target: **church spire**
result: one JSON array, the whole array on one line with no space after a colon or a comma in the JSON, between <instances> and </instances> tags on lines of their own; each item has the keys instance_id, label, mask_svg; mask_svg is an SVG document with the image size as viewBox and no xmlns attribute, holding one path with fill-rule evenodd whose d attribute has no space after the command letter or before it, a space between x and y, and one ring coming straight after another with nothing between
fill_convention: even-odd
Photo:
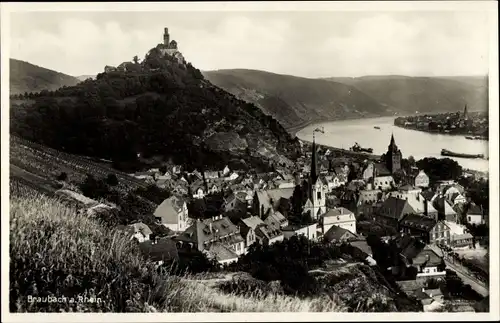
<instances>
[{"instance_id":1,"label":"church spire","mask_svg":"<svg viewBox=\"0 0 500 323\"><path fill-rule=\"evenodd\" d=\"M312 184L315 184L317 180L318 176L317 165L317 150L315 142L314 134L313 134L312 153L311 173L310 177L311 177Z\"/></svg>"}]
</instances>

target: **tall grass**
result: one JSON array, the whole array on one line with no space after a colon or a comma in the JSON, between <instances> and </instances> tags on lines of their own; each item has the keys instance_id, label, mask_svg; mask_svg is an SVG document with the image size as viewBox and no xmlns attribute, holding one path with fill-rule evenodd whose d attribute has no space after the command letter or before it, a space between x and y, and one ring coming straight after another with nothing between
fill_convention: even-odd
<instances>
[{"instance_id":1,"label":"tall grass","mask_svg":"<svg viewBox=\"0 0 500 323\"><path fill-rule=\"evenodd\" d=\"M254 295L241 296L234 293L224 293L214 286L213 282L229 278L208 277L205 281L193 276L178 277L157 270L155 265L143 259L136 245L120 232L102 225L98 220L77 214L76 210L53 198L42 195L30 188L24 188L14 183L11 187L10 214L10 297L9 303L11 312L197 312L302 311L343 311L343 307L333 299L323 297L304 299L276 294L264 294L256 291ZM47 297L59 298L59 302L49 302Z\"/></svg>"}]
</instances>

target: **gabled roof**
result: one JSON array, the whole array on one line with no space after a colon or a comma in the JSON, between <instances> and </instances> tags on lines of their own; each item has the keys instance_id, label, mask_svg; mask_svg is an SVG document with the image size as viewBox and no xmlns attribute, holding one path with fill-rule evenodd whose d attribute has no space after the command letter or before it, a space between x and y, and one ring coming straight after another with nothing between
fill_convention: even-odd
<instances>
[{"instance_id":1,"label":"gabled roof","mask_svg":"<svg viewBox=\"0 0 500 323\"><path fill-rule=\"evenodd\" d=\"M391 174L391 173L384 164L380 163L374 163L374 170L376 171L376 175L377 177L382 176L390 176Z\"/></svg>"},{"instance_id":2,"label":"gabled roof","mask_svg":"<svg viewBox=\"0 0 500 323\"><path fill-rule=\"evenodd\" d=\"M252 216L241 220L246 226L255 230L257 227L264 224L264 220L263 222L259 217L255 216Z\"/></svg>"},{"instance_id":3,"label":"gabled roof","mask_svg":"<svg viewBox=\"0 0 500 323\"><path fill-rule=\"evenodd\" d=\"M405 184L407 185L404 185L400 187L399 188L400 191L404 191L405 192L413 190L420 190L420 189L412 185L409 184Z\"/></svg>"},{"instance_id":4,"label":"gabled roof","mask_svg":"<svg viewBox=\"0 0 500 323\"><path fill-rule=\"evenodd\" d=\"M482 215L483 213L481 209L478 205L471 203L467 211L467 215Z\"/></svg>"},{"instance_id":5,"label":"gabled roof","mask_svg":"<svg viewBox=\"0 0 500 323\"><path fill-rule=\"evenodd\" d=\"M207 251L209 255L210 256L214 258L218 261L222 261L229 260L237 259L238 257L234 252L222 244L220 243L213 243Z\"/></svg>"},{"instance_id":6,"label":"gabled roof","mask_svg":"<svg viewBox=\"0 0 500 323\"><path fill-rule=\"evenodd\" d=\"M279 226L283 225L283 224L287 223L287 220L283 214L280 213L282 212L276 211L272 213L265 219L265 221L263 222L270 224L271 221L274 221L279 224Z\"/></svg>"},{"instance_id":7,"label":"gabled roof","mask_svg":"<svg viewBox=\"0 0 500 323\"><path fill-rule=\"evenodd\" d=\"M339 241L345 239L356 238L356 235L355 235L348 230L335 225L334 225L324 234L324 238L329 241Z\"/></svg>"},{"instance_id":8,"label":"gabled roof","mask_svg":"<svg viewBox=\"0 0 500 323\"><path fill-rule=\"evenodd\" d=\"M420 194L425 200L430 201L431 201L435 194L435 193L430 190L427 190L420 193Z\"/></svg>"},{"instance_id":9,"label":"gabled roof","mask_svg":"<svg viewBox=\"0 0 500 323\"><path fill-rule=\"evenodd\" d=\"M156 209L154 213L154 217L160 217L162 222L168 224L178 224L178 215L182 210L184 203L185 203L183 199L176 196L171 196L163 201Z\"/></svg>"},{"instance_id":10,"label":"gabled roof","mask_svg":"<svg viewBox=\"0 0 500 323\"><path fill-rule=\"evenodd\" d=\"M441 250L436 247L432 245L426 245L422 251L413 259L413 265L417 265L436 266L442 263L443 254Z\"/></svg>"},{"instance_id":11,"label":"gabled roof","mask_svg":"<svg viewBox=\"0 0 500 323\"><path fill-rule=\"evenodd\" d=\"M388 211L384 214L390 217L398 220L403 216L403 212L405 209L408 210L408 213L416 213L412 208L408 202L409 201L397 198L391 196L384 201L381 207L381 209L386 211Z\"/></svg>"},{"instance_id":12,"label":"gabled roof","mask_svg":"<svg viewBox=\"0 0 500 323\"><path fill-rule=\"evenodd\" d=\"M235 243L239 241L244 241L240 234L239 228L235 225L226 217L223 217L216 220L211 219L198 220L177 237L176 240L180 241L193 243L201 250L205 249L204 244L213 241L220 239L222 237L227 236L231 239L226 240L229 243ZM212 231L210 231L210 224L212 224Z\"/></svg>"}]
</instances>

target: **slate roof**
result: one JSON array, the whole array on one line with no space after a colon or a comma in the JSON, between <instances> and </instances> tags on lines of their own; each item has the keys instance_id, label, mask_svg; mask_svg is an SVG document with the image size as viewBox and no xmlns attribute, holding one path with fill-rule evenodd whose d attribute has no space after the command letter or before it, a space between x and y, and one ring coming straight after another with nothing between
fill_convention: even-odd
<instances>
[{"instance_id":1,"label":"slate roof","mask_svg":"<svg viewBox=\"0 0 500 323\"><path fill-rule=\"evenodd\" d=\"M366 240L362 239L357 239L355 240L350 242L351 245L359 249L365 253L366 254L371 256L373 253L371 247L367 244Z\"/></svg>"},{"instance_id":2,"label":"slate roof","mask_svg":"<svg viewBox=\"0 0 500 323\"><path fill-rule=\"evenodd\" d=\"M356 238L356 235L355 235L348 230L335 225L334 225L324 234L324 238L329 241L338 241L346 239L355 238Z\"/></svg>"},{"instance_id":3,"label":"slate roof","mask_svg":"<svg viewBox=\"0 0 500 323\"><path fill-rule=\"evenodd\" d=\"M386 216L399 220L403 217L405 210L408 213L416 213L407 201L402 199L396 198L391 196L384 201L381 207L381 211L383 211Z\"/></svg>"},{"instance_id":4,"label":"slate roof","mask_svg":"<svg viewBox=\"0 0 500 323\"><path fill-rule=\"evenodd\" d=\"M467 215L482 215L483 213L481 209L478 205L475 204L471 204L467 211Z\"/></svg>"},{"instance_id":5,"label":"slate roof","mask_svg":"<svg viewBox=\"0 0 500 323\"><path fill-rule=\"evenodd\" d=\"M426 190L419 194L426 199L424 200L431 201L435 194L433 191L430 190Z\"/></svg>"},{"instance_id":6,"label":"slate roof","mask_svg":"<svg viewBox=\"0 0 500 323\"><path fill-rule=\"evenodd\" d=\"M403 226L412 228L428 232L432 230L436 224L437 222L433 219L425 216L414 214L407 214L401 219L400 224Z\"/></svg>"},{"instance_id":7,"label":"slate roof","mask_svg":"<svg viewBox=\"0 0 500 323\"><path fill-rule=\"evenodd\" d=\"M435 266L440 265L443 257L443 254L441 250L436 247L432 245L426 245L421 252L417 254L417 255L413 260L413 264L418 265Z\"/></svg>"},{"instance_id":8,"label":"slate roof","mask_svg":"<svg viewBox=\"0 0 500 323\"><path fill-rule=\"evenodd\" d=\"M282 212L276 211L272 213L265 219L265 223L267 223L271 221L274 221L280 225L278 226L281 226L287 223L288 221L283 214L280 213Z\"/></svg>"},{"instance_id":9,"label":"slate roof","mask_svg":"<svg viewBox=\"0 0 500 323\"><path fill-rule=\"evenodd\" d=\"M232 244L243 241L239 228L235 225L226 217L222 217L215 220L211 219L198 220L176 238L176 240L186 242L194 243L200 251L205 249L211 243L219 241L225 244ZM212 224L212 231L210 231L210 224Z\"/></svg>"},{"instance_id":10,"label":"slate roof","mask_svg":"<svg viewBox=\"0 0 500 323\"><path fill-rule=\"evenodd\" d=\"M384 164L380 163L374 163L374 169L376 172L376 177L383 176L390 176L391 174L391 173Z\"/></svg>"},{"instance_id":11,"label":"slate roof","mask_svg":"<svg viewBox=\"0 0 500 323\"><path fill-rule=\"evenodd\" d=\"M232 260L236 260L238 257L234 252L227 247L220 243L215 243L211 245L207 251L209 255L216 259L218 261Z\"/></svg>"}]
</instances>

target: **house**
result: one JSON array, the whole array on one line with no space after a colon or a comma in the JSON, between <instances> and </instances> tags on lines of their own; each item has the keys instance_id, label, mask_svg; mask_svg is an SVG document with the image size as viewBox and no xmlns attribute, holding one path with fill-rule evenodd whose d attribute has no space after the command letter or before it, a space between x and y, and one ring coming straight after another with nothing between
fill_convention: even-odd
<instances>
[{"instance_id":1,"label":"house","mask_svg":"<svg viewBox=\"0 0 500 323\"><path fill-rule=\"evenodd\" d=\"M409 184L405 184L407 185L400 186L397 190L398 191L389 192L390 196L395 196L402 199L419 199L422 192L422 189L418 187L413 186Z\"/></svg>"},{"instance_id":2,"label":"house","mask_svg":"<svg viewBox=\"0 0 500 323\"><path fill-rule=\"evenodd\" d=\"M382 190L388 190L396 186L393 178L392 175L387 175L385 176L378 176L373 179L373 183L374 187L375 187Z\"/></svg>"},{"instance_id":3,"label":"house","mask_svg":"<svg viewBox=\"0 0 500 323\"><path fill-rule=\"evenodd\" d=\"M400 223L400 229L401 231L421 240L426 243L440 245L445 245L450 246L451 236L451 232L449 226L443 221L436 221L435 219L416 214L409 214L404 216Z\"/></svg>"},{"instance_id":4,"label":"house","mask_svg":"<svg viewBox=\"0 0 500 323\"><path fill-rule=\"evenodd\" d=\"M211 180L220 178L219 173L220 172L214 171L205 171L204 174L205 179L207 180Z\"/></svg>"},{"instance_id":5,"label":"house","mask_svg":"<svg viewBox=\"0 0 500 323\"><path fill-rule=\"evenodd\" d=\"M438 218L438 211L433 207L433 203L429 202L425 199L419 194L416 198L411 196L407 198L407 201L412 208L415 212L415 213L423 215L437 220Z\"/></svg>"},{"instance_id":6,"label":"house","mask_svg":"<svg viewBox=\"0 0 500 323\"><path fill-rule=\"evenodd\" d=\"M237 192L239 193L234 193L225 199L223 206L225 212L238 212L238 213L247 211L248 205L247 198L246 200L247 194L244 192Z\"/></svg>"},{"instance_id":7,"label":"house","mask_svg":"<svg viewBox=\"0 0 500 323\"><path fill-rule=\"evenodd\" d=\"M134 223L129 225L124 228L127 233L131 234L131 240L135 239L137 241L140 243L150 240L150 238L153 232L152 231L147 225L141 222L137 222L139 223Z\"/></svg>"},{"instance_id":8,"label":"house","mask_svg":"<svg viewBox=\"0 0 500 323\"><path fill-rule=\"evenodd\" d=\"M232 172L227 179L231 181L233 181L239 178L239 174L235 172Z\"/></svg>"},{"instance_id":9,"label":"house","mask_svg":"<svg viewBox=\"0 0 500 323\"><path fill-rule=\"evenodd\" d=\"M349 241L349 243L350 245L359 249L366 254L371 257L373 257L373 252L371 248L367 243L365 238L363 237L357 237Z\"/></svg>"},{"instance_id":10,"label":"house","mask_svg":"<svg viewBox=\"0 0 500 323\"><path fill-rule=\"evenodd\" d=\"M310 240L315 241L317 238L317 225L318 224L315 223L311 224L306 224L300 225L290 224L282 229L282 231L284 235L284 239L289 239L293 236L299 235L303 235L304 236Z\"/></svg>"},{"instance_id":11,"label":"house","mask_svg":"<svg viewBox=\"0 0 500 323\"><path fill-rule=\"evenodd\" d=\"M182 198L175 196L171 196L163 201L156 209L154 212L154 215L157 221L161 224L175 232L181 232L185 230L189 225L191 221L188 215L188 210L186 202Z\"/></svg>"},{"instance_id":12,"label":"house","mask_svg":"<svg viewBox=\"0 0 500 323\"><path fill-rule=\"evenodd\" d=\"M349 230L351 233L356 234L356 218L353 212L343 207L339 207L331 209L326 213L320 216L320 221L319 223L322 229L323 234L329 230L332 226L337 226L344 229Z\"/></svg>"},{"instance_id":13,"label":"house","mask_svg":"<svg viewBox=\"0 0 500 323\"><path fill-rule=\"evenodd\" d=\"M351 239L356 239L357 237L355 234L348 230L336 225L331 225L329 228L323 236L326 242L345 242L350 240Z\"/></svg>"},{"instance_id":14,"label":"house","mask_svg":"<svg viewBox=\"0 0 500 323\"><path fill-rule=\"evenodd\" d=\"M283 188L285 189L262 190L254 192L253 205L253 214L258 214L261 218L265 218L266 215L271 209L276 210L282 199L289 201L293 194L294 188Z\"/></svg>"},{"instance_id":15,"label":"house","mask_svg":"<svg viewBox=\"0 0 500 323\"><path fill-rule=\"evenodd\" d=\"M416 257L412 260L412 264L417 270L417 278L442 278L446 276L445 266L443 258L444 256L442 251L438 248L432 245L426 245L421 252L418 253Z\"/></svg>"},{"instance_id":16,"label":"house","mask_svg":"<svg viewBox=\"0 0 500 323\"><path fill-rule=\"evenodd\" d=\"M467 200L465 196L458 192L457 192L450 195L449 195L447 200L451 205L464 204L468 201Z\"/></svg>"},{"instance_id":17,"label":"house","mask_svg":"<svg viewBox=\"0 0 500 323\"><path fill-rule=\"evenodd\" d=\"M154 262L158 265L162 265L166 262L173 260L177 260L179 257L177 248L175 243L176 242L169 238L154 238L151 240L146 240L139 243L139 248L141 252L145 257Z\"/></svg>"},{"instance_id":18,"label":"house","mask_svg":"<svg viewBox=\"0 0 500 323\"><path fill-rule=\"evenodd\" d=\"M451 238L451 246L456 248L467 247L473 246L474 240L473 236L469 233L467 231L467 233L452 235Z\"/></svg>"},{"instance_id":19,"label":"house","mask_svg":"<svg viewBox=\"0 0 500 323\"><path fill-rule=\"evenodd\" d=\"M214 243L206 250L201 251L206 255L208 259L212 259L217 261L221 265L228 265L237 262L239 257L233 250L221 243Z\"/></svg>"},{"instance_id":20,"label":"house","mask_svg":"<svg viewBox=\"0 0 500 323\"><path fill-rule=\"evenodd\" d=\"M341 186L341 183L338 175L334 174L330 175L327 175L324 177L327 184L327 191L330 192L334 189Z\"/></svg>"},{"instance_id":21,"label":"house","mask_svg":"<svg viewBox=\"0 0 500 323\"><path fill-rule=\"evenodd\" d=\"M472 224L478 225L484 223L484 218L483 211L481 207L473 203L471 203L471 205L467 208L466 209L466 219L467 223Z\"/></svg>"},{"instance_id":22,"label":"house","mask_svg":"<svg viewBox=\"0 0 500 323\"><path fill-rule=\"evenodd\" d=\"M434 199L432 203L433 207L437 210L439 219L445 219L445 220L457 222L457 214L448 200L446 200L444 196L440 195L435 198Z\"/></svg>"},{"instance_id":23,"label":"house","mask_svg":"<svg viewBox=\"0 0 500 323\"><path fill-rule=\"evenodd\" d=\"M202 220L198 219L182 233L178 235L175 239L180 249L195 249L202 252L209 252L214 257L218 259L223 259L219 262L224 263L228 262L226 249L239 256L245 252L245 241L241 235L239 227L235 225L226 217L221 216ZM225 248L221 248L217 245L223 245Z\"/></svg>"},{"instance_id":24,"label":"house","mask_svg":"<svg viewBox=\"0 0 500 323\"><path fill-rule=\"evenodd\" d=\"M382 195L382 191L378 189L373 189L372 183L368 183L366 188L362 190L359 191L359 194L357 204L358 206L364 204L371 204L375 203L381 199Z\"/></svg>"},{"instance_id":25,"label":"house","mask_svg":"<svg viewBox=\"0 0 500 323\"><path fill-rule=\"evenodd\" d=\"M270 245L276 242L283 241L284 237L280 229L279 224L268 221L267 223L255 215L247 218L240 220L240 229L242 233L243 237L247 236L247 242L246 240L247 247L257 241L262 244L266 244Z\"/></svg>"},{"instance_id":26,"label":"house","mask_svg":"<svg viewBox=\"0 0 500 323\"><path fill-rule=\"evenodd\" d=\"M415 178L414 180L414 184L416 187L425 188L429 187L430 181L428 175L423 171L425 170L420 170L418 174Z\"/></svg>"},{"instance_id":27,"label":"house","mask_svg":"<svg viewBox=\"0 0 500 323\"><path fill-rule=\"evenodd\" d=\"M243 219L241 219L239 225L240 233L244 240L245 253L251 245L258 241L256 233L256 229L259 225L263 225L264 223L259 217L254 216Z\"/></svg>"},{"instance_id":28,"label":"house","mask_svg":"<svg viewBox=\"0 0 500 323\"><path fill-rule=\"evenodd\" d=\"M278 211L273 211L275 212L270 212L264 221L267 223L270 221L273 221L279 224L280 229L289 225L289 223L287 219L282 213Z\"/></svg>"},{"instance_id":29,"label":"house","mask_svg":"<svg viewBox=\"0 0 500 323\"><path fill-rule=\"evenodd\" d=\"M393 197L390 197L385 200L377 211L376 216L377 220L384 224L391 226L394 228L398 228L399 222L404 216L408 214L412 214L416 213L414 209L410 206L407 200L405 200Z\"/></svg>"}]
</instances>

